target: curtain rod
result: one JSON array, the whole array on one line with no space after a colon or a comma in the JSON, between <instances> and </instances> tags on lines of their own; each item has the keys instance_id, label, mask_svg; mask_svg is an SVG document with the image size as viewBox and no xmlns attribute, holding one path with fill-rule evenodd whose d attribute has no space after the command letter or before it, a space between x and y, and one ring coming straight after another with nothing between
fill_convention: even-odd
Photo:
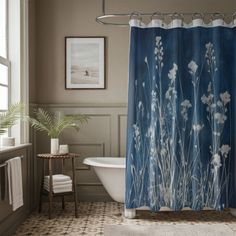
<instances>
[{"instance_id":1,"label":"curtain rod","mask_svg":"<svg viewBox=\"0 0 236 236\"><path fill-rule=\"evenodd\" d=\"M106 14L106 5L105 0L102 0L102 15L96 17L96 22L101 24L103 25L124 26L129 26L129 23L120 23L114 22L110 19L119 18L128 18L130 19L135 18L141 20L143 16L146 17L150 16L151 20L155 17L159 17L157 18L162 20L166 17L168 17L172 19L183 19L185 15L186 16L192 16L192 19L196 18L200 18L204 19L206 16L210 16L210 19L217 19L221 18L223 19L227 16L231 16L231 17L233 21L236 17L236 10L234 13L230 13L210 12L201 13L195 12L196 13L187 12L183 12L163 13L159 12L149 13L134 12L130 13L122 13ZM105 19L110 20L112 21L105 21Z\"/></svg>"}]
</instances>

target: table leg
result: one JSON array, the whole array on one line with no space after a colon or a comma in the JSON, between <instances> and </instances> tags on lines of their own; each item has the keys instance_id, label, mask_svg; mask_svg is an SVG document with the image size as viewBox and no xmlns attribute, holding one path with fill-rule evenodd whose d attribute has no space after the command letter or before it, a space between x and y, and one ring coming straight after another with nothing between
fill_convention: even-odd
<instances>
[{"instance_id":1,"label":"table leg","mask_svg":"<svg viewBox=\"0 0 236 236\"><path fill-rule=\"evenodd\" d=\"M42 172L41 185L40 189L39 202L39 207L38 212L41 213L42 207L42 196L43 192L44 180L45 171L44 170L44 163L45 165L44 160L43 158L42 163Z\"/></svg>"},{"instance_id":2,"label":"table leg","mask_svg":"<svg viewBox=\"0 0 236 236\"><path fill-rule=\"evenodd\" d=\"M52 161L53 160L49 159L49 219L51 219L52 202L53 195L52 191L53 193L52 184Z\"/></svg>"},{"instance_id":3,"label":"table leg","mask_svg":"<svg viewBox=\"0 0 236 236\"><path fill-rule=\"evenodd\" d=\"M64 167L65 163L63 158L61 162L62 174L64 174Z\"/></svg>"},{"instance_id":4,"label":"table leg","mask_svg":"<svg viewBox=\"0 0 236 236\"><path fill-rule=\"evenodd\" d=\"M64 211L65 207L65 199L63 194L62 199L62 208Z\"/></svg>"},{"instance_id":5,"label":"table leg","mask_svg":"<svg viewBox=\"0 0 236 236\"><path fill-rule=\"evenodd\" d=\"M65 207L65 200L64 195L60 198L62 198L62 208L64 211ZM64 174L64 159L62 159L61 162L62 174Z\"/></svg>"},{"instance_id":6,"label":"table leg","mask_svg":"<svg viewBox=\"0 0 236 236\"><path fill-rule=\"evenodd\" d=\"M78 213L77 198L76 184L75 173L75 164L74 157L72 157L72 165L73 181L73 190L74 194L73 192L74 197L75 207L75 217L78 218Z\"/></svg>"}]
</instances>

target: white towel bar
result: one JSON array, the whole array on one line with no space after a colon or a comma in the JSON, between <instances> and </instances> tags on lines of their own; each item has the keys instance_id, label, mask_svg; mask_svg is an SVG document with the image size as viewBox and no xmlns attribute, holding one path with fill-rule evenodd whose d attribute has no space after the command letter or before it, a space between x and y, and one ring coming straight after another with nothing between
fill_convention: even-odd
<instances>
[{"instance_id":1,"label":"white towel bar","mask_svg":"<svg viewBox=\"0 0 236 236\"><path fill-rule=\"evenodd\" d=\"M8 164L6 162L2 164L0 164L0 168L3 167L4 167ZM19 157L21 158L22 160L24 156L23 155Z\"/></svg>"}]
</instances>

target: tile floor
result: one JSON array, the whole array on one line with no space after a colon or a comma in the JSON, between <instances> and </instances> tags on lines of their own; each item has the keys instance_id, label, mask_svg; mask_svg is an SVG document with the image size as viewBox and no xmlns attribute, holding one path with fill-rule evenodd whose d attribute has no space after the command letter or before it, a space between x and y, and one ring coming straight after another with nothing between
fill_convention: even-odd
<instances>
[{"instance_id":1,"label":"tile floor","mask_svg":"<svg viewBox=\"0 0 236 236\"><path fill-rule=\"evenodd\" d=\"M53 219L49 220L47 214L47 204L44 204L42 213L33 212L29 218L21 225L15 233L15 235L70 235L85 235L94 236L103 235L104 225L109 224L118 224L116 225L125 224L149 225L170 224L179 224L177 223L194 224L200 223L209 224L222 224L226 225L236 232L236 218L230 215L228 209L222 212L210 211L205 211L195 212L191 211L173 212L166 212L152 213L148 211L138 211L137 218L132 220L124 218L122 214L123 212L123 204L115 202L81 202L79 205L79 218L74 218L74 207L73 203L67 203L64 212L60 207L59 203L54 203Z\"/></svg>"}]
</instances>

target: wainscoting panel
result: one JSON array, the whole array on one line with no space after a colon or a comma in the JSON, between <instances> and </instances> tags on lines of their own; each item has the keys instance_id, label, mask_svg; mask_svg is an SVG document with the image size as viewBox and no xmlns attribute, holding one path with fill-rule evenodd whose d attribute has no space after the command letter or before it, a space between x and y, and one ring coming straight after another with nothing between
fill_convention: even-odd
<instances>
[{"instance_id":1,"label":"wainscoting panel","mask_svg":"<svg viewBox=\"0 0 236 236\"><path fill-rule=\"evenodd\" d=\"M77 158L76 159L76 164L75 168L80 171L83 170L89 170L91 169L90 166L85 165L82 163L85 158L88 157L92 157L99 156L104 157L105 155L105 143L80 143L76 144L69 144L69 148L70 152L75 153L79 153L81 157Z\"/></svg>"},{"instance_id":2,"label":"wainscoting panel","mask_svg":"<svg viewBox=\"0 0 236 236\"><path fill-rule=\"evenodd\" d=\"M7 196L8 187L4 185L7 183L3 177L5 174L6 169L2 168L0 170L0 185L3 195L6 194L4 199L0 199L0 235L5 236L12 235L18 226L27 218L30 213L35 207L35 196L34 192L35 190L34 185L35 187L34 174L34 160L32 156L32 150L30 144L26 144L7 150L1 150L0 157L0 162L1 164L12 158L19 156L23 156L21 161L22 165L22 174L23 196L24 205L15 211L12 210L12 206L9 203L9 199Z\"/></svg>"},{"instance_id":3,"label":"wainscoting panel","mask_svg":"<svg viewBox=\"0 0 236 236\"><path fill-rule=\"evenodd\" d=\"M80 157L76 161L76 176L79 199L82 201L101 201L111 200L96 175L93 169L83 164L84 157L121 157L125 156L126 130L127 109L126 104L38 104L31 107L42 107L54 112L59 112L65 115L87 114L90 117L87 123L83 124L79 132L71 129L66 130L60 137L60 144L68 144L71 152L79 153ZM31 141L37 142L36 153L50 152L50 140L45 134L38 133L37 138ZM71 176L71 163L69 160L65 165L65 171Z\"/></svg>"}]
</instances>

